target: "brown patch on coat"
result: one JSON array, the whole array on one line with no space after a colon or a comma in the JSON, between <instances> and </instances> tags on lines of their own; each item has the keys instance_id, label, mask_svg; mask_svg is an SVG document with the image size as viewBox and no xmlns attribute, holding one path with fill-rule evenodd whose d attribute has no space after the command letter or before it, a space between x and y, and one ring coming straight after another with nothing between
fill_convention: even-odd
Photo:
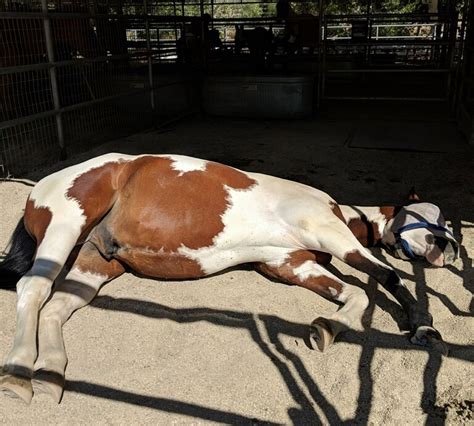
<instances>
[{"instance_id":1,"label":"brown patch on coat","mask_svg":"<svg viewBox=\"0 0 474 426\"><path fill-rule=\"evenodd\" d=\"M142 275L165 279L190 279L202 277L206 275L198 262L181 254L173 252L155 252L141 248L135 248L121 247L116 251L115 258L125 263L136 272Z\"/></svg>"},{"instance_id":2,"label":"brown patch on coat","mask_svg":"<svg viewBox=\"0 0 474 426\"><path fill-rule=\"evenodd\" d=\"M35 207L34 200L28 199L25 209L24 218L24 223L27 230L32 237L36 240L37 246L41 244L47 229L50 223L52 218L52 214L48 207Z\"/></svg>"},{"instance_id":3,"label":"brown patch on coat","mask_svg":"<svg viewBox=\"0 0 474 426\"><path fill-rule=\"evenodd\" d=\"M330 206L334 214L344 223L346 223L346 221L338 204L334 202L330 201Z\"/></svg>"},{"instance_id":4,"label":"brown patch on coat","mask_svg":"<svg viewBox=\"0 0 474 426\"><path fill-rule=\"evenodd\" d=\"M385 267L377 264L372 261L365 256L358 250L354 250L354 251L347 253L344 257L345 262L356 269L363 272L368 274L379 282L385 286L388 279L393 275L394 275L399 279L395 272L390 267L386 266Z\"/></svg>"},{"instance_id":5,"label":"brown patch on coat","mask_svg":"<svg viewBox=\"0 0 474 426\"><path fill-rule=\"evenodd\" d=\"M171 279L198 278L204 276L205 274L198 262L178 253L154 249L147 247L119 245L114 235L111 234L108 228L108 220L106 219L93 229L86 243L96 248L100 253L103 259L107 261L118 260L129 266L133 270L143 275L159 278Z\"/></svg>"},{"instance_id":6,"label":"brown patch on coat","mask_svg":"<svg viewBox=\"0 0 474 426\"><path fill-rule=\"evenodd\" d=\"M344 261L351 266L357 269L367 273L369 269L376 268L379 266L375 264L365 256L358 250L354 250L344 255Z\"/></svg>"},{"instance_id":7,"label":"brown patch on coat","mask_svg":"<svg viewBox=\"0 0 474 426\"><path fill-rule=\"evenodd\" d=\"M216 236L224 230L222 218L229 206L227 187L239 190L247 190L257 182L240 171L220 164L208 162L205 170L181 172L172 168L173 159L163 157L146 157L133 162L124 173L130 176L119 193L118 199L110 212L100 225L106 241L102 242L103 248L107 253L111 252L110 247L115 247L112 251L112 255L126 263L138 273L161 278L192 278L204 275L199 263L179 253L179 248L183 246L192 249L196 249L211 246Z\"/></svg>"},{"instance_id":8,"label":"brown patch on coat","mask_svg":"<svg viewBox=\"0 0 474 426\"><path fill-rule=\"evenodd\" d=\"M365 215L359 218L351 219L347 224L351 231L364 247L372 247L380 241L382 237L377 224L369 221ZM383 206L379 208L381 213L385 218L387 222L397 214L400 208L393 206Z\"/></svg>"},{"instance_id":9,"label":"brown patch on coat","mask_svg":"<svg viewBox=\"0 0 474 426\"><path fill-rule=\"evenodd\" d=\"M379 231L378 225L369 221L365 216L360 217L362 218L352 219L347 224L351 231L354 235L364 247L370 247L374 246L377 242L381 240L382 236Z\"/></svg>"},{"instance_id":10,"label":"brown patch on coat","mask_svg":"<svg viewBox=\"0 0 474 426\"><path fill-rule=\"evenodd\" d=\"M303 250L299 250L290 254L286 262L280 266L273 266L263 263L256 264L257 269L266 275L283 282L300 286L313 291L328 299L334 299L341 293L343 287L341 283L328 276L323 275L319 276L310 276L303 281L295 274L294 270L308 260L319 264L318 255L323 259L326 253Z\"/></svg>"},{"instance_id":11,"label":"brown patch on coat","mask_svg":"<svg viewBox=\"0 0 474 426\"><path fill-rule=\"evenodd\" d=\"M118 177L123 168L125 163L121 161L109 162L101 166L91 169L80 175L76 178L67 193L67 197L71 198L77 201L83 211L86 218L86 222L83 226L82 231L83 236L88 234L90 230L104 215L111 207L115 201L117 195L118 183Z\"/></svg>"},{"instance_id":12,"label":"brown patch on coat","mask_svg":"<svg viewBox=\"0 0 474 426\"><path fill-rule=\"evenodd\" d=\"M385 216L386 220L388 221L394 217L400 210L400 207L390 206L381 206L380 209L381 214Z\"/></svg>"},{"instance_id":13,"label":"brown patch on coat","mask_svg":"<svg viewBox=\"0 0 474 426\"><path fill-rule=\"evenodd\" d=\"M204 171L191 171L181 174L172 168L172 160L167 158L149 158L131 177L120 193L119 199L111 212L109 223L111 232L123 246L139 247L174 252L183 246L194 250L212 245L214 238L225 229L221 218L228 207L228 193L225 186L239 190L246 190L256 183L240 171L219 164L209 163Z\"/></svg>"},{"instance_id":14,"label":"brown patch on coat","mask_svg":"<svg viewBox=\"0 0 474 426\"><path fill-rule=\"evenodd\" d=\"M77 268L83 272L87 272L95 274L99 274L107 277L108 280L115 278L121 275L125 270L124 266L116 259L107 260L102 257L96 247L90 243L85 243L81 248L73 264L73 268Z\"/></svg>"}]
</instances>

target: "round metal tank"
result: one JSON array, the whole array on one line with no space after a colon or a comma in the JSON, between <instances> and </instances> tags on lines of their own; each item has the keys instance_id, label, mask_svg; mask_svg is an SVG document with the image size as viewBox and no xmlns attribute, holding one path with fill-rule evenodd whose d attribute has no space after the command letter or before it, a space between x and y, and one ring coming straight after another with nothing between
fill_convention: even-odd
<instances>
[{"instance_id":1,"label":"round metal tank","mask_svg":"<svg viewBox=\"0 0 474 426\"><path fill-rule=\"evenodd\" d=\"M206 79L203 88L203 102L204 110L209 114L213 115L256 118L282 118L287 119L307 117L312 114L314 87L314 79L310 76L260 76L213 76Z\"/></svg>"}]
</instances>

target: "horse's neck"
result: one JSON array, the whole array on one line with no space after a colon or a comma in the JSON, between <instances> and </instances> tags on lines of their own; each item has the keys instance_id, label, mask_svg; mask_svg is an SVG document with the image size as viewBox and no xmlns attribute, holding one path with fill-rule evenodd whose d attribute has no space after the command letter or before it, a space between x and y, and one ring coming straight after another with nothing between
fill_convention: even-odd
<instances>
[{"instance_id":1,"label":"horse's neck","mask_svg":"<svg viewBox=\"0 0 474 426\"><path fill-rule=\"evenodd\" d=\"M341 205L340 208L348 226L359 241L366 247L370 247L376 244L386 237L388 233L386 226L396 213L398 208L394 206L379 206L363 207L357 206Z\"/></svg>"}]
</instances>

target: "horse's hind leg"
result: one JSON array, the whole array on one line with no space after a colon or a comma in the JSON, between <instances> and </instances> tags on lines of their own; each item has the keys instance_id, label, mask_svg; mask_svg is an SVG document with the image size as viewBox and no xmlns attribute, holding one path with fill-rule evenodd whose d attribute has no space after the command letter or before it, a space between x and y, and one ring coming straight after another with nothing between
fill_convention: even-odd
<instances>
[{"instance_id":1,"label":"horse's hind leg","mask_svg":"<svg viewBox=\"0 0 474 426\"><path fill-rule=\"evenodd\" d=\"M362 289L348 284L341 280L317 263L318 255L308 251L299 251L292 254L283 262L261 264L257 266L260 271L277 279L288 283L295 284L313 291L330 300L341 302L343 306L335 313L328 318L320 317L314 320L310 328L310 339L312 344L316 343L319 350L323 351L332 344L337 334L350 328L360 320L369 303L367 295Z\"/></svg>"},{"instance_id":2,"label":"horse's hind leg","mask_svg":"<svg viewBox=\"0 0 474 426\"><path fill-rule=\"evenodd\" d=\"M39 311L48 298L54 281L62 269L80 234L80 227L65 223L55 223L54 218L48 227L44 238L38 247L32 268L17 284L17 306L16 329L13 346L6 358L0 377L0 391L12 397L18 397L29 403L32 397L31 377L34 363L37 355L36 343L38 316Z\"/></svg>"},{"instance_id":3,"label":"horse's hind leg","mask_svg":"<svg viewBox=\"0 0 474 426\"><path fill-rule=\"evenodd\" d=\"M33 387L35 393L47 393L59 404L63 392L64 376L67 360L62 333L62 327L74 311L87 305L96 295L102 284L122 274L124 270L123 266L116 260L107 261L100 254L96 247L90 243L84 243L71 269L62 282L58 283L51 298L41 310L38 331L38 357L34 366Z\"/></svg>"}]
</instances>

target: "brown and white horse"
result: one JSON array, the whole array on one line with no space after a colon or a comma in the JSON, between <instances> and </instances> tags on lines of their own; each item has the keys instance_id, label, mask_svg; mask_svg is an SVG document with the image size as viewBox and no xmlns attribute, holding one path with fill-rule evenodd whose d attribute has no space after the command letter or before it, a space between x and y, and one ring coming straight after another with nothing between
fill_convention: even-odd
<instances>
[{"instance_id":1,"label":"brown and white horse","mask_svg":"<svg viewBox=\"0 0 474 426\"><path fill-rule=\"evenodd\" d=\"M359 321L368 304L368 297L363 289L346 283L325 269L333 256L370 275L387 288L406 311L410 322L412 342L445 349L441 336L433 327L431 314L422 311L395 271L363 248L381 241L408 258L421 257L439 266L453 262L457 256L457 245L436 206L428 203L417 203L402 207L360 207L340 206L326 193L302 184L266 175L245 172L213 162L176 155L141 155L107 154L57 172L41 180L33 189L27 202L24 215L13 236L9 252L0 267L1 286L18 284L17 327L13 346L6 358L0 380L0 388L4 393L30 402L33 392L47 392L59 403L62 395L67 359L62 336L62 326L74 311L88 304L95 296L103 284L121 275L126 268L146 276L168 279L183 279L203 277L236 265L251 262L262 272L281 281L301 286L342 304L341 308L329 318L317 318L310 327L311 338L321 351L332 343L336 335Z\"/></svg>"}]
</instances>

